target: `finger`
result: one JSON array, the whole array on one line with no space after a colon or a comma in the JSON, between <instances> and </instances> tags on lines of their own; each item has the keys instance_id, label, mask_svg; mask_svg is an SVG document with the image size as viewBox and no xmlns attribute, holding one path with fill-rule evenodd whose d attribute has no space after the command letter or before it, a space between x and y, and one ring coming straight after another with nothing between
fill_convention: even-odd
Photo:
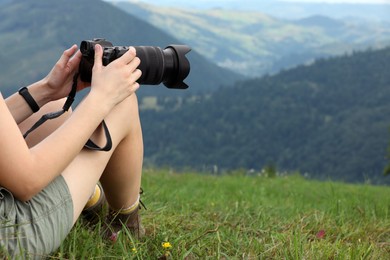
<instances>
[{"instance_id":1,"label":"finger","mask_svg":"<svg viewBox=\"0 0 390 260\"><path fill-rule=\"evenodd\" d=\"M94 50L95 50L94 63L93 69L97 68L101 68L102 66L102 57L103 51L101 45L97 44L96 43Z\"/></svg>"},{"instance_id":2,"label":"finger","mask_svg":"<svg viewBox=\"0 0 390 260\"><path fill-rule=\"evenodd\" d=\"M69 48L70 49L65 50L65 52L68 57L72 57L73 55L77 50L77 45L75 44L73 45Z\"/></svg>"},{"instance_id":3,"label":"finger","mask_svg":"<svg viewBox=\"0 0 390 260\"><path fill-rule=\"evenodd\" d=\"M82 55L80 50L78 50L74 56L70 59L69 64L69 65L72 70L76 70L81 60Z\"/></svg>"},{"instance_id":4,"label":"finger","mask_svg":"<svg viewBox=\"0 0 390 260\"><path fill-rule=\"evenodd\" d=\"M131 81L135 81L134 82L138 80L142 75L142 74L141 70L137 69L131 74Z\"/></svg>"},{"instance_id":5,"label":"finger","mask_svg":"<svg viewBox=\"0 0 390 260\"><path fill-rule=\"evenodd\" d=\"M132 91L134 92L139 89L140 86L138 82L135 82L131 87Z\"/></svg>"},{"instance_id":6,"label":"finger","mask_svg":"<svg viewBox=\"0 0 390 260\"><path fill-rule=\"evenodd\" d=\"M126 68L130 71L135 71L135 69L139 67L141 61L140 60L138 57L134 57L127 66L129 66Z\"/></svg>"},{"instance_id":7,"label":"finger","mask_svg":"<svg viewBox=\"0 0 390 260\"><path fill-rule=\"evenodd\" d=\"M72 63L74 60L78 61L76 60L81 60L82 54L80 50L78 50L73 56L70 60Z\"/></svg>"},{"instance_id":8,"label":"finger","mask_svg":"<svg viewBox=\"0 0 390 260\"><path fill-rule=\"evenodd\" d=\"M58 64L65 66L76 51L77 49L77 45L73 45L73 46L63 52L63 53L58 61Z\"/></svg>"},{"instance_id":9,"label":"finger","mask_svg":"<svg viewBox=\"0 0 390 260\"><path fill-rule=\"evenodd\" d=\"M130 47L129 50L118 59L115 61L119 62L123 62L124 64L128 64L133 60L136 55L136 51L134 47Z\"/></svg>"}]
</instances>

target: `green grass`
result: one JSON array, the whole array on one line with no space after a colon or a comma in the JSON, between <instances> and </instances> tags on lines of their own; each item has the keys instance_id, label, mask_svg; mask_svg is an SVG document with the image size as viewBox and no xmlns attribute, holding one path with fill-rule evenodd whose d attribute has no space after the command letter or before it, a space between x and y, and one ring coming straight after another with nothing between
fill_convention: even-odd
<instances>
[{"instance_id":1,"label":"green grass","mask_svg":"<svg viewBox=\"0 0 390 260\"><path fill-rule=\"evenodd\" d=\"M356 185L328 182L308 181L298 175L270 178L259 176L247 176L238 173L224 176L213 176L188 173L184 174L171 173L163 170L145 170L143 177L143 187L145 192L142 198L148 209L140 211L148 236L139 241L134 241L129 234L123 233L118 242L113 244L102 241L97 231L89 231L79 222L53 258L85 259L90 258L119 259L127 258L140 259L166 259L165 255L169 253L171 259L344 259L386 259L390 254L390 188L366 185ZM162 242L169 242L172 246L169 250L163 248Z\"/></svg>"}]
</instances>

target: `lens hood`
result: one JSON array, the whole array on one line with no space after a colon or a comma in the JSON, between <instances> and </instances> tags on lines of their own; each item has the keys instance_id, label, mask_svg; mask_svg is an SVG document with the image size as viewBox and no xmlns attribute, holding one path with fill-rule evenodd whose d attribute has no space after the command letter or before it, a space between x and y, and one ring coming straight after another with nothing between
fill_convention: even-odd
<instances>
[{"instance_id":1,"label":"lens hood","mask_svg":"<svg viewBox=\"0 0 390 260\"><path fill-rule=\"evenodd\" d=\"M191 49L190 47L185 45L169 45L163 50L171 49L175 54L176 59L175 74L177 74L173 77L170 77L165 81L163 83L167 88L182 89L188 89L188 84L184 83L184 79L189 75L190 69L190 64L188 60L185 55L192 50Z\"/></svg>"}]
</instances>

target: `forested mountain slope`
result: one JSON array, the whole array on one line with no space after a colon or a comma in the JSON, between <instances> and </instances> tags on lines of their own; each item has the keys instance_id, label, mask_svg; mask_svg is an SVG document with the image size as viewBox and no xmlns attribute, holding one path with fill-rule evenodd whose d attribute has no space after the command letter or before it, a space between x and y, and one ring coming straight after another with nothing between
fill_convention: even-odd
<instances>
[{"instance_id":1,"label":"forested mountain slope","mask_svg":"<svg viewBox=\"0 0 390 260\"><path fill-rule=\"evenodd\" d=\"M238 83L235 87L221 90L200 100L194 101L187 100L179 109L168 111L144 111L141 116L144 126L146 156L148 161L158 165L190 166L201 169L207 166L217 165L220 169L245 168L258 170L268 165L274 165L281 170L296 170L318 178L331 178L349 181L362 181L366 179L380 179L385 165L389 137L390 115L390 47L379 51L369 51L336 58L318 60L312 66L302 66L270 76Z\"/></svg>"},{"instance_id":2,"label":"forested mountain slope","mask_svg":"<svg viewBox=\"0 0 390 260\"><path fill-rule=\"evenodd\" d=\"M41 78L47 74L49 70L60 56L63 50L75 43L79 45L80 41L99 37L107 39L116 45L147 45L164 47L171 44L185 44L153 26L119 9L108 3L98 0L85 0L81 1L71 0L37 0L31 1L13 0L2 3L0 10L0 64L0 84L1 90L5 96L12 91ZM222 69L210 62L194 51L188 54L191 64L192 70L186 82L192 87L184 93L192 93L204 91L208 92L222 85L228 84L240 77L229 71ZM149 92L152 96L162 91L167 95L173 95L180 92L167 90L163 87L159 88L148 87L139 92Z\"/></svg>"}]
</instances>

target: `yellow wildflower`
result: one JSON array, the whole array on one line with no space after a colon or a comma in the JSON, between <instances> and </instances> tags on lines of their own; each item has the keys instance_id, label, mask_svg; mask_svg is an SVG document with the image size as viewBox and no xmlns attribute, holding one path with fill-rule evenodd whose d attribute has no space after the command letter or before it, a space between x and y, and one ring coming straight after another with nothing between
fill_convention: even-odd
<instances>
[{"instance_id":1,"label":"yellow wildflower","mask_svg":"<svg viewBox=\"0 0 390 260\"><path fill-rule=\"evenodd\" d=\"M171 246L170 242L163 242L162 245L163 248L166 249L171 249L172 248L172 244Z\"/></svg>"}]
</instances>

